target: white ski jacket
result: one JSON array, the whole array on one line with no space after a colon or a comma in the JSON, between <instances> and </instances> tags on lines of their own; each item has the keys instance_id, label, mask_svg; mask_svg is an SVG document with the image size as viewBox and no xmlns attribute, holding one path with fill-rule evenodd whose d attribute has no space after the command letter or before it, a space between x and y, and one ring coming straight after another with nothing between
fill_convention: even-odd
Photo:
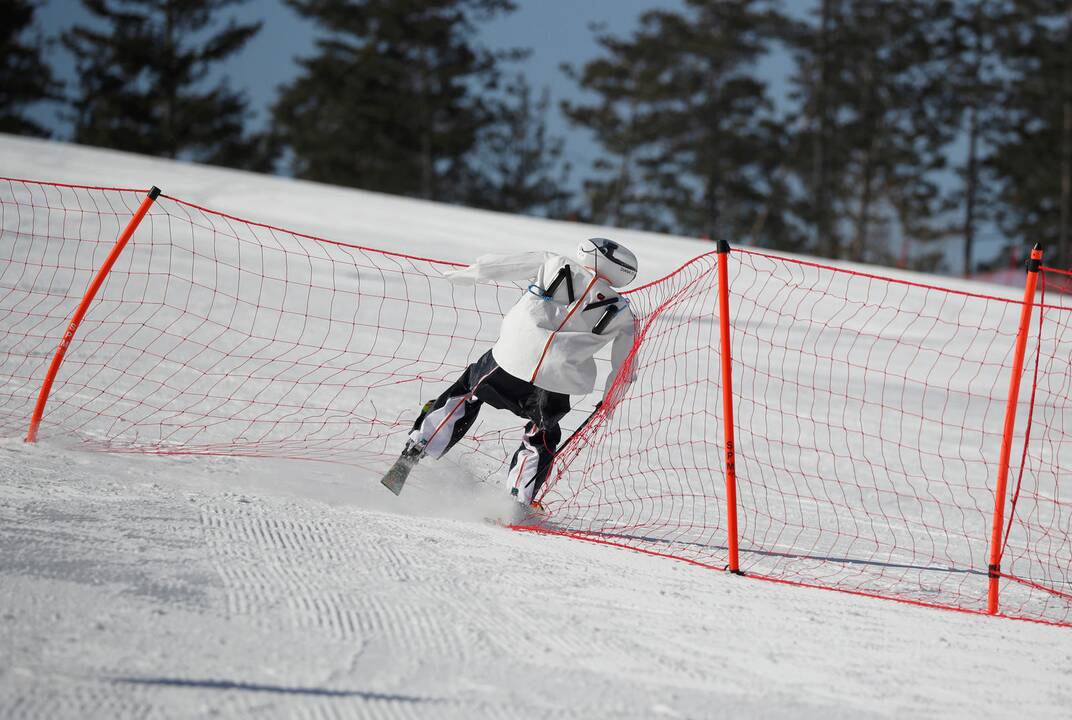
<instances>
[{"instance_id":1,"label":"white ski jacket","mask_svg":"<svg viewBox=\"0 0 1072 720\"><path fill-rule=\"evenodd\" d=\"M604 394L608 391L633 345L634 317L627 300L604 279L583 268L579 261L548 252L529 252L509 255L483 255L467 268L446 274L453 283L471 283L481 280L505 281L514 280L530 281L529 288L503 319L499 338L492 351L497 364L510 374L545 390L574 395L588 394L595 388L597 369L593 356L608 343L612 341L611 370L606 380Z\"/></svg>"}]
</instances>

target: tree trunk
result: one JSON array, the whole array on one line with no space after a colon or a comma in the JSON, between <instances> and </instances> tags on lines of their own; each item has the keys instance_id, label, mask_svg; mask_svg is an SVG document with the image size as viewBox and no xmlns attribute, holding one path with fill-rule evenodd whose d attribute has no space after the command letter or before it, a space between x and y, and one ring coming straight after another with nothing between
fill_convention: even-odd
<instances>
[{"instance_id":1,"label":"tree trunk","mask_svg":"<svg viewBox=\"0 0 1072 720\"><path fill-rule=\"evenodd\" d=\"M831 10L832 0L822 0L818 50L820 70L818 86L816 90L815 112L818 119L819 129L815 142L813 164L813 194L815 206L816 244L818 255L833 258L839 254L836 241L831 230L829 201L827 143L830 132L828 101L827 97L831 62L829 56Z\"/></svg>"},{"instance_id":2,"label":"tree trunk","mask_svg":"<svg viewBox=\"0 0 1072 720\"><path fill-rule=\"evenodd\" d=\"M964 229L964 260L963 273L966 278L973 273L973 250L975 230L975 208L978 185L977 149L978 143L978 123L977 108L973 105L969 110L969 142L966 175Z\"/></svg>"},{"instance_id":3,"label":"tree trunk","mask_svg":"<svg viewBox=\"0 0 1072 720\"><path fill-rule=\"evenodd\" d=\"M850 255L850 259L854 262L864 262L867 243L867 236L869 229L870 208L873 198L873 185L875 144L873 140L869 145L864 158L862 173L863 186L861 191L860 208Z\"/></svg>"},{"instance_id":4,"label":"tree trunk","mask_svg":"<svg viewBox=\"0 0 1072 720\"><path fill-rule=\"evenodd\" d=\"M1072 255L1069 242L1070 224L1072 220L1072 178L1072 100L1066 99L1063 104L1062 158L1061 167L1060 225L1058 243L1059 247L1058 256L1061 262L1067 267L1072 267Z\"/></svg>"},{"instance_id":5,"label":"tree trunk","mask_svg":"<svg viewBox=\"0 0 1072 720\"><path fill-rule=\"evenodd\" d=\"M720 198L721 174L716 161L713 161L710 169L705 192L705 203L707 208L708 222L708 236L710 240L729 239L721 237L721 215Z\"/></svg>"},{"instance_id":6,"label":"tree trunk","mask_svg":"<svg viewBox=\"0 0 1072 720\"><path fill-rule=\"evenodd\" d=\"M723 210L721 200L723 181L722 169L719 164L722 156L722 142L721 121L714 109L720 107L721 91L721 78L711 69L709 77L708 96L706 104L701 101L700 106L707 105L707 112L701 113L706 119L709 135L707 139L710 148L706 195L708 226L708 237L714 241L732 239L723 236Z\"/></svg>"},{"instance_id":7,"label":"tree trunk","mask_svg":"<svg viewBox=\"0 0 1072 720\"><path fill-rule=\"evenodd\" d=\"M861 165L861 176L862 184L859 209L854 236L850 250L850 259L855 262L863 262L868 241L870 210L873 199L873 187L876 168L876 156L879 151L879 138L882 131L882 117L883 109L877 95L875 66L879 61L878 57L870 56L863 75L866 86L863 113L866 123L868 141Z\"/></svg>"},{"instance_id":8,"label":"tree trunk","mask_svg":"<svg viewBox=\"0 0 1072 720\"><path fill-rule=\"evenodd\" d=\"M177 157L177 144L175 124L175 116L177 105L177 89L174 73L169 71L161 80L164 87L165 103L162 133L163 139L163 154L173 160ZM165 56L168 60L169 64L173 64L177 53L174 38L173 3L169 0L165 5Z\"/></svg>"},{"instance_id":9,"label":"tree trunk","mask_svg":"<svg viewBox=\"0 0 1072 720\"><path fill-rule=\"evenodd\" d=\"M431 91L428 77L431 65L427 49L422 49L421 54L421 66L419 70L419 91L421 120L419 162L421 176L420 197L427 200L438 200L435 196L435 187L433 145L434 118L429 97Z\"/></svg>"},{"instance_id":10,"label":"tree trunk","mask_svg":"<svg viewBox=\"0 0 1072 720\"><path fill-rule=\"evenodd\" d=\"M1063 120L1061 138L1061 164L1060 221L1058 240L1058 261L1066 267L1072 267L1072 253L1069 244L1070 223L1072 223L1072 57L1072 9L1066 15L1067 22L1065 40L1066 49L1063 58L1062 95Z\"/></svg>"},{"instance_id":11,"label":"tree trunk","mask_svg":"<svg viewBox=\"0 0 1072 720\"><path fill-rule=\"evenodd\" d=\"M434 193L434 181L432 151L432 140L430 128L426 127L421 134L421 158L420 162L421 170L421 198L429 200L435 200Z\"/></svg>"},{"instance_id":12,"label":"tree trunk","mask_svg":"<svg viewBox=\"0 0 1072 720\"><path fill-rule=\"evenodd\" d=\"M637 136L637 100L630 100L628 123L629 121L628 138L625 150L622 155L617 179L613 186L613 195L609 200L607 207L606 224L614 226L624 225L623 219L629 190L632 183L630 174L633 152L636 145L635 140Z\"/></svg>"}]
</instances>

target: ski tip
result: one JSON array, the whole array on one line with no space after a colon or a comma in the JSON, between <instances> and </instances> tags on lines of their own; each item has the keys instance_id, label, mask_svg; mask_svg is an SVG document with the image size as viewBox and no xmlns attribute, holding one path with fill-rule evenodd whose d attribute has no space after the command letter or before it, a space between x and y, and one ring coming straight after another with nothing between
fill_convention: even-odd
<instances>
[{"instance_id":1,"label":"ski tip","mask_svg":"<svg viewBox=\"0 0 1072 720\"><path fill-rule=\"evenodd\" d=\"M387 476L381 479L381 484L393 493L394 495L399 496L404 486L405 480L403 479Z\"/></svg>"},{"instance_id":2,"label":"ski tip","mask_svg":"<svg viewBox=\"0 0 1072 720\"><path fill-rule=\"evenodd\" d=\"M410 472L416 464L419 458L414 456L403 453L386 473L381 480L381 484L397 496L400 494L407 479Z\"/></svg>"}]
</instances>

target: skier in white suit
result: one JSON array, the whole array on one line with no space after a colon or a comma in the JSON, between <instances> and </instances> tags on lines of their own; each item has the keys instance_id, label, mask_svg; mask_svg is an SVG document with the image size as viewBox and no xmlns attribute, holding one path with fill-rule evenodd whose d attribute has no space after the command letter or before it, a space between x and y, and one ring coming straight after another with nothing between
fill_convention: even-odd
<instances>
[{"instance_id":1,"label":"skier in white suit","mask_svg":"<svg viewBox=\"0 0 1072 720\"><path fill-rule=\"evenodd\" d=\"M605 397L633 346L634 318L627 300L615 290L631 283L637 274L636 256L622 245L603 238L583 240L574 259L547 252L481 256L472 266L447 274L452 282L529 280L527 290L504 318L498 341L434 401L426 405L414 424L401 456L381 482L398 495L411 468L423 457L440 458L469 431L483 403L527 419L522 443L511 459L508 480L512 493L520 503L529 504L548 475L562 433L558 422L570 409L570 395L590 393L595 387L598 372L593 356L608 343L612 343L611 366L604 388Z\"/></svg>"}]
</instances>

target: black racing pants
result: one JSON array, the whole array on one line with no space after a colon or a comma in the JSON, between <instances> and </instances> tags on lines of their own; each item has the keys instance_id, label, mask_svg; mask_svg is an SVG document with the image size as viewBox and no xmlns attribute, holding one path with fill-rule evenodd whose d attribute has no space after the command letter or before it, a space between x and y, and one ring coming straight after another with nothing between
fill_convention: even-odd
<instances>
[{"instance_id":1,"label":"black racing pants","mask_svg":"<svg viewBox=\"0 0 1072 720\"><path fill-rule=\"evenodd\" d=\"M422 445L425 453L435 458L441 457L465 435L474 423L483 404L511 412L527 421L523 441L511 459L509 475L513 492L522 503L530 501L545 481L561 436L559 422L570 410L569 395L544 390L511 375L497 365L490 350L466 369L459 378L434 401L424 408L414 424L410 437L412 443Z\"/></svg>"}]
</instances>

